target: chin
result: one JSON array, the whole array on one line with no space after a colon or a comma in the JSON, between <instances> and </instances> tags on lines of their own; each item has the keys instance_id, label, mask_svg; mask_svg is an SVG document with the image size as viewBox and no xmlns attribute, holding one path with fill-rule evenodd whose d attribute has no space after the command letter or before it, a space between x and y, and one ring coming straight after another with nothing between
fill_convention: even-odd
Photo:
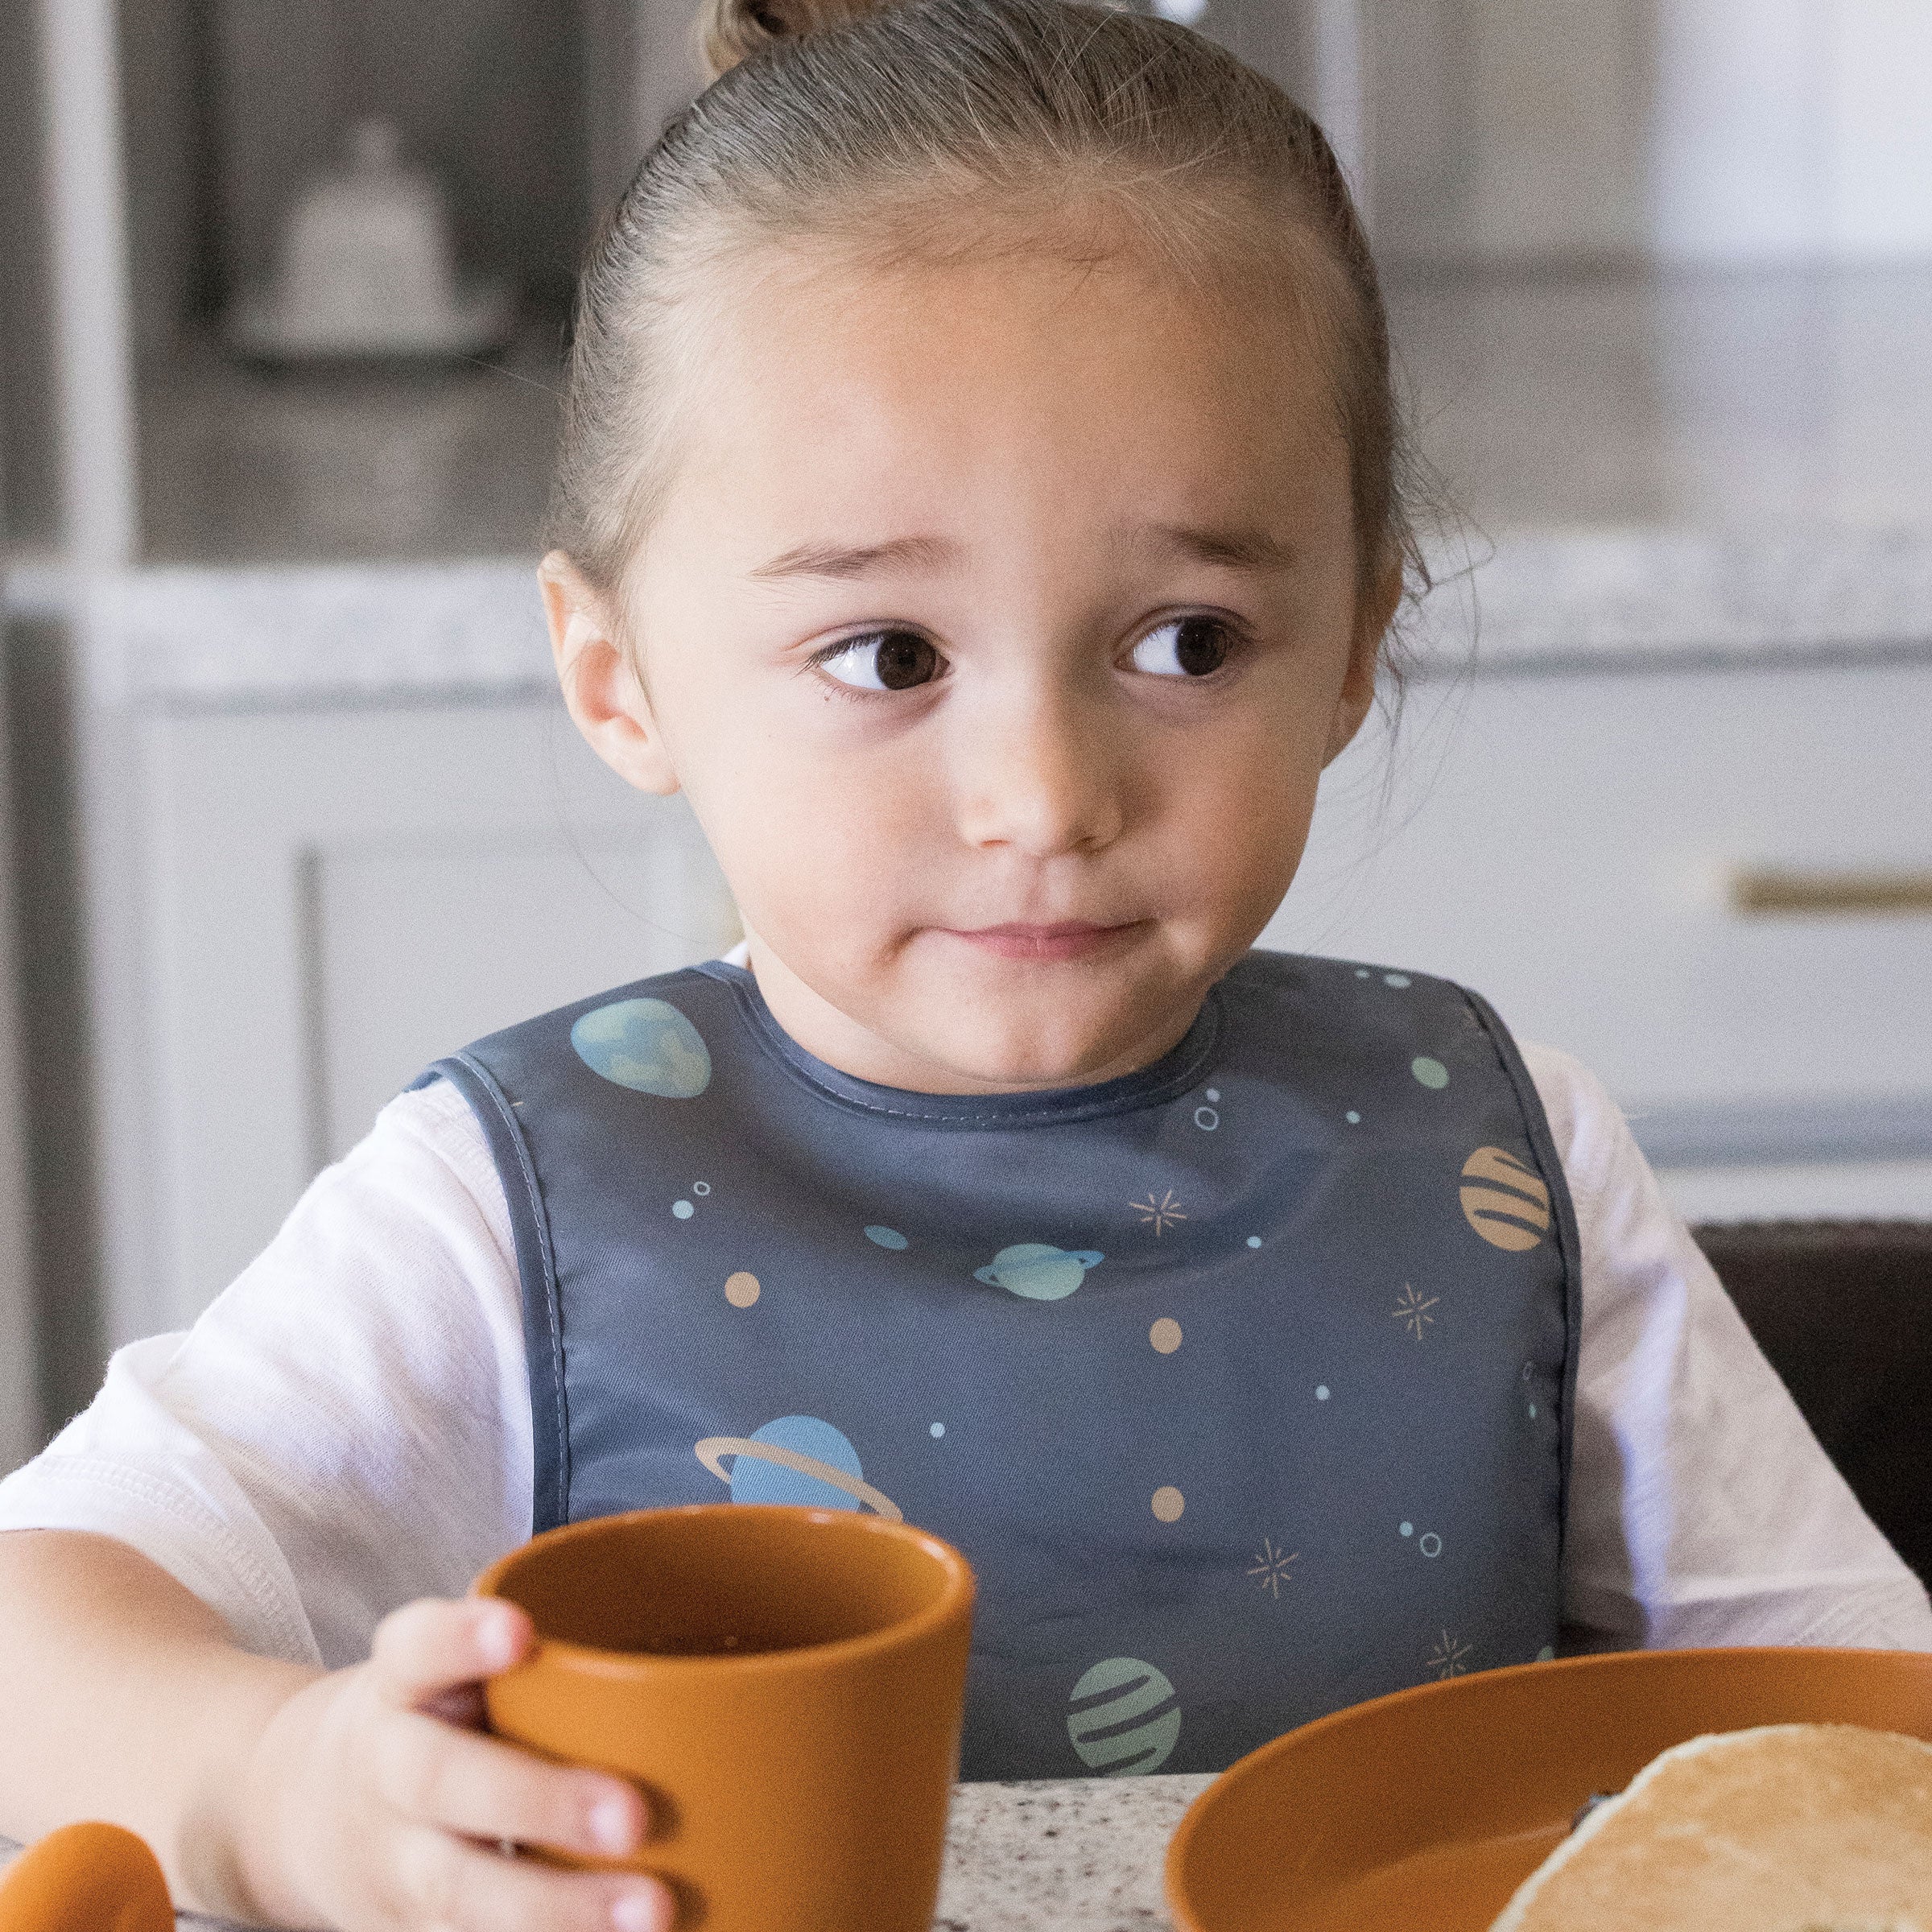
<instances>
[{"instance_id":1,"label":"chin","mask_svg":"<svg viewBox=\"0 0 1932 1932\"><path fill-rule=\"evenodd\" d=\"M1100 1049L1082 1052L1020 1051L987 1058L982 1046L979 1065L965 1065L960 1055L950 1055L963 1073L991 1087L1022 1091L1079 1086L1106 1076L1096 1070L1105 1067L1108 1056Z\"/></svg>"},{"instance_id":2,"label":"chin","mask_svg":"<svg viewBox=\"0 0 1932 1932\"><path fill-rule=\"evenodd\" d=\"M1130 1043L1154 1030L1147 1012L1126 1002L1102 1002L1098 1009L1078 1001L1077 989L1068 988L1065 999L1046 1002L1046 1011L1015 1016L1009 1005L992 1024L974 1024L986 1014L962 1005L959 1022L932 1042L931 1051L967 1077L994 1086L1018 1089L1057 1088L1089 1084L1133 1070L1122 1059L1133 1051ZM1077 1002L1084 1010L1068 1012Z\"/></svg>"}]
</instances>

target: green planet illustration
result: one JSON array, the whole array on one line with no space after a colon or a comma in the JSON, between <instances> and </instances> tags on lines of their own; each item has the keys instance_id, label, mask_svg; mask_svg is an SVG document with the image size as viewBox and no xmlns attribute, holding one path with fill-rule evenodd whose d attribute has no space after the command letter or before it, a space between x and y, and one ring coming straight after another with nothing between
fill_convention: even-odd
<instances>
[{"instance_id":1,"label":"green planet illustration","mask_svg":"<svg viewBox=\"0 0 1932 1932\"><path fill-rule=\"evenodd\" d=\"M1082 1675L1070 1694L1067 1725L1070 1743L1084 1765L1104 1777L1141 1776L1158 1769L1175 1748L1183 1717L1171 1682L1157 1666L1137 1658L1116 1657L1095 1664Z\"/></svg>"},{"instance_id":2,"label":"green planet illustration","mask_svg":"<svg viewBox=\"0 0 1932 1932\"><path fill-rule=\"evenodd\" d=\"M571 1042L580 1059L595 1073L617 1085L659 1097L687 1099L704 1093L712 1080L712 1064L706 1045L695 1026L677 1008L659 999L642 998L614 1001L581 1015L572 1027Z\"/></svg>"},{"instance_id":3,"label":"green planet illustration","mask_svg":"<svg viewBox=\"0 0 1932 1932\"><path fill-rule=\"evenodd\" d=\"M1067 1251L1051 1244L1022 1243L1002 1248L989 1264L975 1270L975 1279L985 1284L1000 1286L1022 1298L1045 1301L1059 1300L1072 1294L1081 1286L1086 1270L1103 1262L1105 1256L1096 1251Z\"/></svg>"}]
</instances>

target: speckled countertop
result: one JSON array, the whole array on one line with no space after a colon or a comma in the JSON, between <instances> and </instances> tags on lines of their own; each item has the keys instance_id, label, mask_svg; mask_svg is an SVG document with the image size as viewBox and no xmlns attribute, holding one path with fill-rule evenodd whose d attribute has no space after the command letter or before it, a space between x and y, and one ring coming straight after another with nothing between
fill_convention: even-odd
<instances>
[{"instance_id":1,"label":"speckled countertop","mask_svg":"<svg viewBox=\"0 0 1932 1932\"><path fill-rule=\"evenodd\" d=\"M1932 528L1922 530L1748 533L1608 530L1505 532L1490 553L1436 588L1411 633L1419 670L1535 672L1653 666L1840 663L1932 656ZM532 558L349 565L154 566L78 587L95 696L109 703L169 708L535 696L553 687Z\"/></svg>"},{"instance_id":2,"label":"speckled countertop","mask_svg":"<svg viewBox=\"0 0 1932 1932\"><path fill-rule=\"evenodd\" d=\"M1932 656L1932 385L1916 380L1932 341L1932 269L1458 277L1393 287L1390 320L1421 451L1456 513L1429 541L1443 580L1411 629L1420 668L1534 672L1663 665L1738 666ZM148 561L105 582L16 571L9 599L79 611L96 696L141 706L217 707L530 696L551 686L532 567L554 417L554 367L540 345L523 345L502 369L387 387L265 378L192 357L151 387L143 413Z\"/></svg>"},{"instance_id":3,"label":"speckled countertop","mask_svg":"<svg viewBox=\"0 0 1932 1932\"><path fill-rule=\"evenodd\" d=\"M1166 1845L1187 1806L1212 1780L1207 1775L1159 1775L1138 1779L1092 1779L1026 1784L962 1785L956 1794L935 1932L1164 1932L1172 1924L1162 1901L1162 1866Z\"/></svg>"},{"instance_id":4,"label":"speckled countertop","mask_svg":"<svg viewBox=\"0 0 1932 1932\"><path fill-rule=\"evenodd\" d=\"M1166 1932L1171 1922L1162 1905L1162 1866L1167 1843L1188 1803L1212 1781L1207 1775L1158 1776L1129 1780L1100 1779L961 1785L956 1793L935 1932ZM208 1932L225 1923L184 1913L179 1923ZM0 1864L18 1849L0 1839Z\"/></svg>"}]
</instances>

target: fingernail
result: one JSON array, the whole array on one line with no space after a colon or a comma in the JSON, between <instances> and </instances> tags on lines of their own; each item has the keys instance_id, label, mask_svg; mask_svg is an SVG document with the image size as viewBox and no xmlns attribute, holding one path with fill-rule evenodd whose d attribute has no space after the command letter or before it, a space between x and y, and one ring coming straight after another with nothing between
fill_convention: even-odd
<instances>
[{"instance_id":1,"label":"fingernail","mask_svg":"<svg viewBox=\"0 0 1932 1932\"><path fill-rule=\"evenodd\" d=\"M616 1856L634 1850L635 1837L633 1809L623 1798L613 1795L594 1802L587 1816L590 1835L598 1848Z\"/></svg>"},{"instance_id":2,"label":"fingernail","mask_svg":"<svg viewBox=\"0 0 1932 1932\"><path fill-rule=\"evenodd\" d=\"M515 1634L510 1616L500 1608L487 1612L477 1626L476 1641L486 1669L494 1670L506 1668L512 1661L515 1649Z\"/></svg>"},{"instance_id":3,"label":"fingernail","mask_svg":"<svg viewBox=\"0 0 1932 1932\"><path fill-rule=\"evenodd\" d=\"M658 1932L662 1921L657 1897L650 1893L640 1891L625 1893L614 1901L611 1909L611 1922L617 1932Z\"/></svg>"}]
</instances>

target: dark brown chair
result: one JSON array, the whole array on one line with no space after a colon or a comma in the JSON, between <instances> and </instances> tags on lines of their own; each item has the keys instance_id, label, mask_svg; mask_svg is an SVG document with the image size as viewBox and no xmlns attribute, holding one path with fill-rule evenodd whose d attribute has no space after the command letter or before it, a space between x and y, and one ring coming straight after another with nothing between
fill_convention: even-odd
<instances>
[{"instance_id":1,"label":"dark brown chair","mask_svg":"<svg viewBox=\"0 0 1932 1932\"><path fill-rule=\"evenodd\" d=\"M1785 1381L1817 1436L1872 1517L1922 1579L1932 1585L1932 1221L1813 1221L1705 1224L1692 1230L1765 1353Z\"/></svg>"}]
</instances>

